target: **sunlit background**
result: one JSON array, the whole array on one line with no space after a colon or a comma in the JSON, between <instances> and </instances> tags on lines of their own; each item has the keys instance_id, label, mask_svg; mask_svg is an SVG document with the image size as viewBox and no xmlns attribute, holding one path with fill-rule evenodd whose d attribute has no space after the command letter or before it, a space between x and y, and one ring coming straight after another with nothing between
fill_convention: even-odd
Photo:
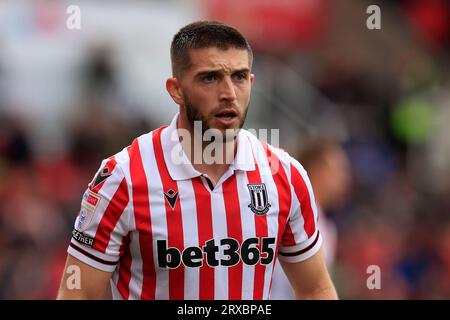
<instances>
[{"instance_id":1,"label":"sunlit background","mask_svg":"<svg viewBox=\"0 0 450 320\"><path fill-rule=\"evenodd\" d=\"M53 299L56 295L74 220L79 208L82 194L103 159L121 150L137 136L168 122L178 109L165 90L165 79L171 75L169 53L171 39L181 26L198 19L220 20L239 28L250 41L255 55L254 69L255 81L246 128L280 128L280 146L296 156L308 140L333 139L343 147L351 165L351 187L346 197L325 211L337 230L337 247L331 273L340 297L346 299L450 299L450 6L447 0L378 1L329 0L89 1L32 1L2 0L0 4L0 299ZM381 30L368 30L366 7L375 3L381 8ZM81 11L81 30L67 30L68 5L78 5ZM381 269L381 290L369 290L367 268L372 264Z\"/></svg>"}]
</instances>

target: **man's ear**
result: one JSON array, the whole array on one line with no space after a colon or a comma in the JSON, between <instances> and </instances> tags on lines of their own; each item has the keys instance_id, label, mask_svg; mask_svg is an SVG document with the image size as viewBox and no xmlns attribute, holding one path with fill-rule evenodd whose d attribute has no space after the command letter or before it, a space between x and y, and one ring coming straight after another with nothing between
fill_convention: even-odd
<instances>
[{"instance_id":1,"label":"man's ear","mask_svg":"<svg viewBox=\"0 0 450 320\"><path fill-rule=\"evenodd\" d=\"M254 74L250 73L250 83L252 87L254 82L254 76L255 78Z\"/></svg>"},{"instance_id":2,"label":"man's ear","mask_svg":"<svg viewBox=\"0 0 450 320\"><path fill-rule=\"evenodd\" d=\"M179 85L178 79L174 77L173 77L166 79L166 89L169 94L172 98L176 104L180 105L184 104L184 101L182 97L181 89Z\"/></svg>"}]
</instances>

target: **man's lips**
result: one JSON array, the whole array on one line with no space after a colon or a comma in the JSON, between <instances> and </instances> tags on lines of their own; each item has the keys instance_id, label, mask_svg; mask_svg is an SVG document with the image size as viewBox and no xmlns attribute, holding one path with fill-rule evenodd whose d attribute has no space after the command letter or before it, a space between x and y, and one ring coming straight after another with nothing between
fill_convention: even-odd
<instances>
[{"instance_id":1,"label":"man's lips","mask_svg":"<svg viewBox=\"0 0 450 320\"><path fill-rule=\"evenodd\" d=\"M237 116L239 114L233 109L224 109L219 112L215 114L215 117L222 118L233 118Z\"/></svg>"},{"instance_id":2,"label":"man's lips","mask_svg":"<svg viewBox=\"0 0 450 320\"><path fill-rule=\"evenodd\" d=\"M222 125L227 126L232 125L238 118L238 113L235 109L227 108L228 109L224 109L214 115L215 118L217 122L221 123Z\"/></svg>"}]
</instances>

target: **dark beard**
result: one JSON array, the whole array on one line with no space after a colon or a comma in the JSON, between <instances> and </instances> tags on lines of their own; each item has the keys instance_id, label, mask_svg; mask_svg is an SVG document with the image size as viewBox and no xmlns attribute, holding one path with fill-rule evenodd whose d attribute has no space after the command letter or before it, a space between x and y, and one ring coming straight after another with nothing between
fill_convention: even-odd
<instances>
[{"instance_id":1,"label":"dark beard","mask_svg":"<svg viewBox=\"0 0 450 320\"><path fill-rule=\"evenodd\" d=\"M185 104L186 112L187 117L192 128L194 128L194 122L197 121L201 121L202 125L202 136L206 130L210 129L209 125L207 123L207 119L204 117L202 115L199 111L197 107L196 107L192 104L187 96L184 96L184 100Z\"/></svg>"},{"instance_id":2,"label":"dark beard","mask_svg":"<svg viewBox=\"0 0 450 320\"><path fill-rule=\"evenodd\" d=\"M202 131L201 133L203 138L206 131L212 128L208 124L208 119L202 115L197 107L192 104L190 100L187 96L183 95L184 103L186 110L186 115L193 130L194 128L194 121L201 121L202 127ZM236 128L233 137L234 138L236 137L238 132L243 126L247 115L248 109L248 105L239 124L238 128ZM223 143L226 143L228 141L228 137L225 134L225 132L222 132L223 139Z\"/></svg>"}]
</instances>

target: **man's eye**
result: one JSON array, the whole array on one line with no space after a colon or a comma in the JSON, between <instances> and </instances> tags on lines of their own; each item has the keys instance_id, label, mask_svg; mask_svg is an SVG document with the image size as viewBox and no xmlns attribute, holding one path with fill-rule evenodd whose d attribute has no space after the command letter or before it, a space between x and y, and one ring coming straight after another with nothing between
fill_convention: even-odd
<instances>
[{"instance_id":1,"label":"man's eye","mask_svg":"<svg viewBox=\"0 0 450 320\"><path fill-rule=\"evenodd\" d=\"M235 79L239 81L245 80L246 78L246 74L242 73L239 73L235 75Z\"/></svg>"},{"instance_id":2,"label":"man's eye","mask_svg":"<svg viewBox=\"0 0 450 320\"><path fill-rule=\"evenodd\" d=\"M212 75L207 75L202 78L203 81L207 82L211 82L215 80L216 80L216 76L211 74Z\"/></svg>"}]
</instances>

